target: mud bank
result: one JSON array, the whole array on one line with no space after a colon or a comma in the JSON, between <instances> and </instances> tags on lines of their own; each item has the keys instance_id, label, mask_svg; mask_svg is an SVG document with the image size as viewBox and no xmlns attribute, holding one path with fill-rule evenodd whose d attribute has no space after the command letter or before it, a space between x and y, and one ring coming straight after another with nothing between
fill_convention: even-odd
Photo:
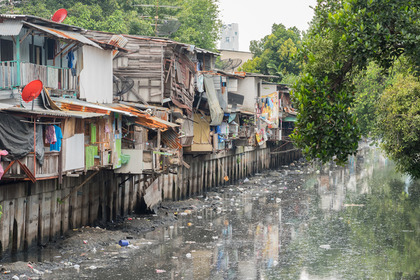
<instances>
[{"instance_id":1,"label":"mud bank","mask_svg":"<svg viewBox=\"0 0 420 280\"><path fill-rule=\"evenodd\" d=\"M100 271L118 269L127 261L138 257L139 252L147 252L151 250L156 250L160 243L171 239L171 232L180 232L185 227L202 228L207 234L198 234L180 245L180 250L197 242L195 239L218 241L217 233L212 231L216 223L212 220L244 205L239 205L239 199L246 196L252 199L257 199L275 190L276 193L298 192L307 173L308 164L303 161L296 161L289 166L285 166L277 170L268 170L251 177L240 180L234 185L221 186L199 196L181 201L165 201L160 204L156 214L142 215L130 214L123 219L108 222L90 227L83 227L73 229L59 239L35 250L15 255L13 259L9 258L4 260L1 269L3 279L18 279L54 279L61 278L70 279L70 274L79 278L90 278L103 279L96 274ZM119 246L120 239L128 242L128 246ZM168 232L163 237L156 239L156 234L160 235L162 231ZM276 202L276 198L272 197L272 201ZM184 256L188 257L188 253Z\"/></svg>"}]
</instances>

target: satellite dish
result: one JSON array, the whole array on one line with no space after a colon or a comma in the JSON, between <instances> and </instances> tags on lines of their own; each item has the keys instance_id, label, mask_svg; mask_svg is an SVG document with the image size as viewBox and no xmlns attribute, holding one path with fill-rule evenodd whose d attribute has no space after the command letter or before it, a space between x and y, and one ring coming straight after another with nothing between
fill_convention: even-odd
<instances>
[{"instance_id":1,"label":"satellite dish","mask_svg":"<svg viewBox=\"0 0 420 280\"><path fill-rule=\"evenodd\" d=\"M240 65L241 65L242 61L241 59L232 59L232 64L230 66L231 69L233 70Z\"/></svg>"},{"instance_id":2,"label":"satellite dish","mask_svg":"<svg viewBox=\"0 0 420 280\"><path fill-rule=\"evenodd\" d=\"M43 85L41 81L39 80L33 80L23 88L22 93L22 100L28 103L32 101L32 109L33 111L34 103L34 99L36 99L39 95L41 92L43 88Z\"/></svg>"},{"instance_id":3,"label":"satellite dish","mask_svg":"<svg viewBox=\"0 0 420 280\"><path fill-rule=\"evenodd\" d=\"M160 36L168 36L175 32L180 28L181 24L181 22L175 19L171 19L167 20L164 20L163 23L158 25L157 35Z\"/></svg>"},{"instance_id":4,"label":"satellite dish","mask_svg":"<svg viewBox=\"0 0 420 280\"><path fill-rule=\"evenodd\" d=\"M60 9L56 11L52 17L52 21L59 23L62 23L67 16L67 10L65 9Z\"/></svg>"},{"instance_id":5,"label":"satellite dish","mask_svg":"<svg viewBox=\"0 0 420 280\"><path fill-rule=\"evenodd\" d=\"M232 71L242 63L242 60L240 59L229 59L231 58L227 59L220 60L220 62L218 66L219 67L223 70L227 71L232 70Z\"/></svg>"},{"instance_id":6,"label":"satellite dish","mask_svg":"<svg viewBox=\"0 0 420 280\"><path fill-rule=\"evenodd\" d=\"M134 84L134 80L130 78L126 77L118 77L114 75L113 78L113 82L115 83L116 89L117 90L115 94L117 96L121 96L129 91L133 88Z\"/></svg>"}]
</instances>

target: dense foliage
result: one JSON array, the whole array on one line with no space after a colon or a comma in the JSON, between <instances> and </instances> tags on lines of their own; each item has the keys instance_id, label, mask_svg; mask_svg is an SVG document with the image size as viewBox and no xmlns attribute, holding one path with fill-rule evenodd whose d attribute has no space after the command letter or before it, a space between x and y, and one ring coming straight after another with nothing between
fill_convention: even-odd
<instances>
[{"instance_id":1,"label":"dense foliage","mask_svg":"<svg viewBox=\"0 0 420 280\"><path fill-rule=\"evenodd\" d=\"M380 133L383 148L391 158L395 160L399 170L409 173L415 177L420 178L420 83L418 78L408 75L399 74L395 78L392 86L388 87L382 95L378 107L378 125L380 128Z\"/></svg>"},{"instance_id":2,"label":"dense foliage","mask_svg":"<svg viewBox=\"0 0 420 280\"><path fill-rule=\"evenodd\" d=\"M250 50L253 55L253 59L245 62L241 69L242 71L272 75L276 75L284 78L293 75L298 75L301 70L301 63L297 60L294 57L301 45L301 32L295 27L287 29L283 24L274 24L272 27L272 33L257 41L251 41L250 46Z\"/></svg>"},{"instance_id":3,"label":"dense foliage","mask_svg":"<svg viewBox=\"0 0 420 280\"><path fill-rule=\"evenodd\" d=\"M377 127L376 118L377 120L377 104L388 82L388 76L383 73L382 69L378 67L374 62L368 65L367 69L356 76L354 80L355 88L355 96L354 103L350 111L356 116L358 125L360 127L360 131L362 135L367 137L375 135Z\"/></svg>"},{"instance_id":4,"label":"dense foliage","mask_svg":"<svg viewBox=\"0 0 420 280\"><path fill-rule=\"evenodd\" d=\"M355 87L353 82L357 74L366 68L370 61L374 61L383 69L389 69L393 64L395 60L404 55L416 72L420 69L420 49L416 46L420 41L420 17L418 1L384 0L345 0L341 1L329 0L318 0L318 4L315 10L315 17L308 35L299 54L301 58L305 62L302 76L295 85L294 94L294 99L300 113L294 134L291 137L309 158L318 158L324 163L334 158L339 164L347 161L347 156L356 152L360 135L360 131L356 117L351 109L355 100Z\"/></svg>"},{"instance_id":5,"label":"dense foliage","mask_svg":"<svg viewBox=\"0 0 420 280\"><path fill-rule=\"evenodd\" d=\"M62 23L78 26L87 29L113 32L118 33L151 36L159 35L207 49L216 49L220 26L218 0L161 0L157 1L151 0L145 1L131 0L23 0L21 1L9 1L0 8L2 13L10 12L40 16L49 19L56 9L64 8L68 10L68 18ZM178 29L169 27L172 21ZM162 34L162 30L167 31Z\"/></svg>"}]
</instances>

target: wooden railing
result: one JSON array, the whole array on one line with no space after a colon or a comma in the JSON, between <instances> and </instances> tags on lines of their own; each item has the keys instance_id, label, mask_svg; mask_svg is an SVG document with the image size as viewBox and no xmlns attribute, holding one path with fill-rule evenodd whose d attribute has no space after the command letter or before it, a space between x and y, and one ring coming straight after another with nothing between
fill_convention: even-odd
<instances>
[{"instance_id":1,"label":"wooden railing","mask_svg":"<svg viewBox=\"0 0 420 280\"><path fill-rule=\"evenodd\" d=\"M14 87L26 85L33 80L39 79L43 82L44 86L52 89L67 90L77 90L77 76L72 76L72 70L68 68L62 68L51 66L38 65L26 62L20 62L20 84L18 81L17 61L4 61L0 63L0 89L11 89Z\"/></svg>"},{"instance_id":2,"label":"wooden railing","mask_svg":"<svg viewBox=\"0 0 420 280\"><path fill-rule=\"evenodd\" d=\"M33 153L29 154L25 157L19 160L21 164L17 162L10 166L9 170L4 174L2 180L13 179L30 179L30 176L26 175L25 168L26 167L36 179L41 179L54 178L59 176L60 172L59 167L61 166L59 163L60 157L58 152L45 152L44 157L44 162L42 166L37 162L36 165L36 170L35 174L34 173L34 157ZM11 162L7 161L2 161L1 163L4 169L6 170Z\"/></svg>"},{"instance_id":3,"label":"wooden railing","mask_svg":"<svg viewBox=\"0 0 420 280\"><path fill-rule=\"evenodd\" d=\"M18 86L17 79L17 62L15 61L3 61L1 62L0 63L0 89L10 89L16 86Z\"/></svg>"},{"instance_id":4,"label":"wooden railing","mask_svg":"<svg viewBox=\"0 0 420 280\"><path fill-rule=\"evenodd\" d=\"M69 90L77 90L77 77L72 75L71 69L67 68L61 68L50 66L38 65L25 62L21 62L21 80L22 85L25 85L31 81L38 79L42 81L45 87L54 89Z\"/></svg>"}]
</instances>

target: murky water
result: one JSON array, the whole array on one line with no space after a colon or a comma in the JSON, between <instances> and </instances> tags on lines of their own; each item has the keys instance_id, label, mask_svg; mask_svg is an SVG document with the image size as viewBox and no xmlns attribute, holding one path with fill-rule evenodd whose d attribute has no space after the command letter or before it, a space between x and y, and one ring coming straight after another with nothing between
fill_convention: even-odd
<instances>
[{"instance_id":1,"label":"murky water","mask_svg":"<svg viewBox=\"0 0 420 280\"><path fill-rule=\"evenodd\" d=\"M412 182L394 171L394 165L376 150L368 149L354 157L346 167L326 167L319 169L309 165L284 168L259 175L242 184L226 187L221 192L208 194L209 207L181 216L176 224L146 234L142 242L131 248L120 248L112 258L102 258L99 252L96 257L88 258L77 270L72 266L55 270L48 274L44 274L43 279L73 279L78 278L101 279L302 279L420 279L420 182Z\"/></svg>"}]
</instances>

